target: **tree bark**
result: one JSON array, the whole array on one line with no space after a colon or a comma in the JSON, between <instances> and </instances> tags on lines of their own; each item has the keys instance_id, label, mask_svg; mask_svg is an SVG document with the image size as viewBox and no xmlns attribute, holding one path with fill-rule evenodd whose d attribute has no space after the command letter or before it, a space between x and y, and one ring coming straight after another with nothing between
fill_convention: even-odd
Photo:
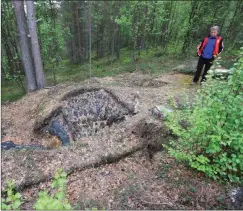
<instances>
[{"instance_id":1,"label":"tree bark","mask_svg":"<svg viewBox=\"0 0 243 211\"><path fill-rule=\"evenodd\" d=\"M92 36L91 32L92 34L91 29L92 29L91 26L91 3L89 0L89 25L88 23L89 27L89 69L90 77L93 77L91 60L92 46Z\"/></svg>"},{"instance_id":2,"label":"tree bark","mask_svg":"<svg viewBox=\"0 0 243 211\"><path fill-rule=\"evenodd\" d=\"M25 14L23 1L14 0L13 3L15 13L17 21L17 23L19 34L20 41L21 53L22 58L25 72L27 81L27 91L30 92L34 91L38 88L37 87L35 76L34 66L32 58L31 50L29 46L29 38L27 37L28 31L27 32L26 18Z\"/></svg>"},{"instance_id":3,"label":"tree bark","mask_svg":"<svg viewBox=\"0 0 243 211\"><path fill-rule=\"evenodd\" d=\"M74 15L75 31L75 36L77 43L78 58L77 59L78 63L82 64L83 62L82 45L82 43L81 38L82 34L79 18L79 7L78 2L74 2Z\"/></svg>"},{"instance_id":4,"label":"tree bark","mask_svg":"<svg viewBox=\"0 0 243 211\"><path fill-rule=\"evenodd\" d=\"M243 7L241 6L242 2L243 1L238 1L236 4L233 16L230 21L230 23L226 31L224 38L226 40L233 40L231 41L235 40L236 33L235 32L237 27L234 26L235 21L236 22L235 18L236 20L238 13L240 13Z\"/></svg>"},{"instance_id":5,"label":"tree bark","mask_svg":"<svg viewBox=\"0 0 243 211\"><path fill-rule=\"evenodd\" d=\"M44 77L43 67L42 63L40 50L37 33L36 21L34 8L34 4L33 0L28 0L30 1L26 1L27 11L28 20L29 26L29 30L31 38L32 53L34 61L35 66L35 70L37 85L38 89L41 89L45 87L46 83L45 76Z\"/></svg>"},{"instance_id":6,"label":"tree bark","mask_svg":"<svg viewBox=\"0 0 243 211\"><path fill-rule=\"evenodd\" d=\"M117 28L117 34L116 38L117 36L116 43L116 56L119 61L120 57L120 25L118 25Z\"/></svg>"},{"instance_id":7,"label":"tree bark","mask_svg":"<svg viewBox=\"0 0 243 211\"><path fill-rule=\"evenodd\" d=\"M196 21L195 20L195 16L198 11L198 10L200 7L200 2L194 1L192 0L191 2L192 6L191 4L191 10L189 20L189 24L187 32L185 38L182 49L182 53L186 53L187 49L188 49L189 45L191 42L191 30L193 25Z\"/></svg>"}]
</instances>

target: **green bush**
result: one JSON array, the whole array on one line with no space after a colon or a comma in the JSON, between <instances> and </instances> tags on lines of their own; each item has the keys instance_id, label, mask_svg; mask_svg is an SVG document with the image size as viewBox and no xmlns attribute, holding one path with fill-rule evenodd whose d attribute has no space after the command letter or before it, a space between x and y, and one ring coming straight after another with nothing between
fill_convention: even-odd
<instances>
[{"instance_id":1,"label":"green bush","mask_svg":"<svg viewBox=\"0 0 243 211\"><path fill-rule=\"evenodd\" d=\"M243 56L243 48L241 48L240 57L238 61L231 69L233 71L233 75L229 76L227 81L213 79L210 73L206 83L203 83L202 88L198 90L194 105L182 110L176 110L168 116L167 124L174 134L178 136L178 141L171 141L170 144L165 146L168 149L169 153L179 160L188 162L190 166L205 173L206 175L215 179L220 179L236 183L243 183ZM186 127L180 122L186 122Z\"/></svg>"},{"instance_id":2,"label":"green bush","mask_svg":"<svg viewBox=\"0 0 243 211\"><path fill-rule=\"evenodd\" d=\"M34 209L39 210L71 210L71 206L68 201L66 197L66 178L67 174L60 169L59 168L52 181L52 187L54 192L51 196L45 191L41 191L39 192L39 196L36 203L34 205ZM7 197L5 198L1 198L1 209L6 210L14 210L19 209L20 205L22 204L21 199L21 194L17 192L18 193L14 193L14 182L8 182L7 188L6 188L5 192L7 193Z\"/></svg>"},{"instance_id":3,"label":"green bush","mask_svg":"<svg viewBox=\"0 0 243 211\"><path fill-rule=\"evenodd\" d=\"M39 192L39 196L36 203L35 203L33 208L36 210L72 210L72 208L67 198L66 197L66 180L67 174L60 168L59 168L55 175L53 180L52 181L53 194L49 195L47 191L41 191ZM4 192L6 192L6 198L1 198L1 209L4 210L18 210L20 206L22 203L21 199L21 195L20 193L15 191L15 186L13 181L9 182ZM86 210L99 210L95 207L90 208L92 209L86 208L84 209ZM102 208L103 211L106 208Z\"/></svg>"},{"instance_id":4,"label":"green bush","mask_svg":"<svg viewBox=\"0 0 243 211\"><path fill-rule=\"evenodd\" d=\"M71 209L71 205L70 205L68 200L66 197L66 178L67 174L60 169L59 168L57 173L56 173L52 182L52 188L54 188L55 189L53 194L49 195L48 193L44 191L40 191L39 193L39 197L37 201L34 205L34 208L37 210L69 210Z\"/></svg>"},{"instance_id":5,"label":"green bush","mask_svg":"<svg viewBox=\"0 0 243 211\"><path fill-rule=\"evenodd\" d=\"M12 181L7 183L9 184L8 185L5 191L7 193L7 197L5 198L1 198L1 209L4 210L18 210L21 204L22 204L21 199L21 194L17 192L18 193L14 193L14 182Z\"/></svg>"}]
</instances>

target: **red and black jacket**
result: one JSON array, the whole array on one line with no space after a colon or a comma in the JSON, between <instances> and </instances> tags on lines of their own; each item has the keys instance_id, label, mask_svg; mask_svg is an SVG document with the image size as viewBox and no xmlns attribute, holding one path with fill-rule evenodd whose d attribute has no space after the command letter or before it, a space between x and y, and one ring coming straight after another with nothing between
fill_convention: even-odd
<instances>
[{"instance_id":1,"label":"red and black jacket","mask_svg":"<svg viewBox=\"0 0 243 211\"><path fill-rule=\"evenodd\" d=\"M224 47L223 40L221 36L217 36L216 39L215 48L214 46L213 56L217 56L218 55L223 51ZM199 45L197 47L197 52L198 56L201 56L204 48L206 45L208 41L208 37L210 37L210 35L206 37L199 43Z\"/></svg>"}]
</instances>

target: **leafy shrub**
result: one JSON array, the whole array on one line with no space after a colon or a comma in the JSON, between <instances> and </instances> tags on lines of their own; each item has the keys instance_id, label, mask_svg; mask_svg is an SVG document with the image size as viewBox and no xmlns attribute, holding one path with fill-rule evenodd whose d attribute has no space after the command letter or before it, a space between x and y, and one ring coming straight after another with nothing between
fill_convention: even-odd
<instances>
[{"instance_id":1,"label":"leafy shrub","mask_svg":"<svg viewBox=\"0 0 243 211\"><path fill-rule=\"evenodd\" d=\"M17 192L18 193L14 193L14 183L12 180L10 183L9 181L7 187L5 191L6 191L7 195L6 199L2 198L1 199L1 209L4 210L15 210L19 209L20 205L22 204L21 199L21 194Z\"/></svg>"},{"instance_id":2,"label":"leafy shrub","mask_svg":"<svg viewBox=\"0 0 243 211\"><path fill-rule=\"evenodd\" d=\"M203 172L208 176L217 179L229 180L230 182L239 183L243 183L243 57L243 48L241 48L240 57L238 61L230 70L233 71L233 75L229 76L227 81L216 80L209 74L207 82L203 83L202 88L198 90L196 99L193 107L181 110L177 110L169 115L167 124L174 134L178 136L178 141L170 141L170 145L164 146L168 149L169 153L179 160L188 162L191 167ZM183 121L187 123L187 127L183 127L180 123Z\"/></svg>"},{"instance_id":3,"label":"leafy shrub","mask_svg":"<svg viewBox=\"0 0 243 211\"><path fill-rule=\"evenodd\" d=\"M72 208L67 198L66 197L66 179L67 175L62 169L58 169L52 181L52 188L54 189L54 193L50 195L45 191L41 191L39 192L39 196L36 203L34 205L34 209L37 210L71 210ZM21 199L21 195L19 192L15 193L13 192L17 192L14 190L15 186L14 187L14 182L10 181L12 182L8 182L7 188L3 191L7 194L6 198L1 198L1 209L4 210L18 210L21 204L22 204ZM94 207L90 208L92 209L86 208L84 209L86 210L98 210L98 208ZM103 211L106 208L102 208Z\"/></svg>"},{"instance_id":4,"label":"leafy shrub","mask_svg":"<svg viewBox=\"0 0 243 211\"><path fill-rule=\"evenodd\" d=\"M40 191L39 193L39 197L37 201L34 206L35 209L38 210L69 210L71 209L71 205L70 205L68 200L66 197L66 178L67 174L60 169L59 168L57 173L56 173L52 182L52 188L56 189L54 191L55 193L50 195L46 192L44 191Z\"/></svg>"}]
</instances>

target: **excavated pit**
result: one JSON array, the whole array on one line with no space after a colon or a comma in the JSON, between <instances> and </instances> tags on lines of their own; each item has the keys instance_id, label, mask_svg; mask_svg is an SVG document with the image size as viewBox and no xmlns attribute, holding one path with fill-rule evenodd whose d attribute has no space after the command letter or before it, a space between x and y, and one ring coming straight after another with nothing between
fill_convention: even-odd
<instances>
[{"instance_id":1,"label":"excavated pit","mask_svg":"<svg viewBox=\"0 0 243 211\"><path fill-rule=\"evenodd\" d=\"M127 115L134 115L133 109L129 108L126 104L122 102L114 95L110 92L106 90L102 89L93 89L91 90L84 90L74 91L63 97L63 101L64 105L60 108L53 112L52 116L48 117L49 118L44 121L44 125L41 129L42 133L47 132L58 137L62 141L62 145L69 145L71 139L74 141L78 141L82 138L96 135L98 133L105 127L113 125L125 120Z\"/></svg>"}]
</instances>

